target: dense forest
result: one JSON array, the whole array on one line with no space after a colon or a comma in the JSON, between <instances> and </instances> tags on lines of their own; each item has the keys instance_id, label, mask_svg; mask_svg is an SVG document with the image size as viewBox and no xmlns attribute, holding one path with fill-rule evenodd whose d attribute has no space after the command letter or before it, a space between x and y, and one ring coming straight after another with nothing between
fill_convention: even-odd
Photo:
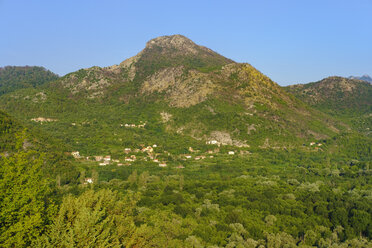
<instances>
[{"instance_id":1,"label":"dense forest","mask_svg":"<svg viewBox=\"0 0 372 248\"><path fill-rule=\"evenodd\" d=\"M59 76L46 69L42 67L34 66L6 66L1 68L0 69L0 96L7 93L12 92L16 90L24 88L35 87L51 81L55 80L59 78Z\"/></svg>"},{"instance_id":2,"label":"dense forest","mask_svg":"<svg viewBox=\"0 0 372 248\"><path fill-rule=\"evenodd\" d=\"M257 150L248 155L216 155L217 159L205 159L199 162L183 161L183 166L162 168L154 166L151 162L137 162L130 166L119 166L115 165L99 166L89 163L70 160L80 171L78 177L63 183L59 174L53 177L45 173L44 167L55 162L47 159L46 153L25 147L26 132L21 130L15 134L15 147L13 152L1 158L1 234L0 241L3 247L214 247L308 247L312 246L323 247L368 247L371 236L371 186L370 155L358 153L358 139L345 145L350 153L345 155L320 152ZM3 128L1 132L9 132L9 128ZM366 152L370 154L371 142L369 148Z\"/></svg>"}]
</instances>

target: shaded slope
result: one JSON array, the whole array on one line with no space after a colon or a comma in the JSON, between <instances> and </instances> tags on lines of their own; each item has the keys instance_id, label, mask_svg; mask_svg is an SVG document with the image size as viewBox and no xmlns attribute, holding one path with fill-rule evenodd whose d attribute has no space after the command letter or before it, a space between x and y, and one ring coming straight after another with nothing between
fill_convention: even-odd
<instances>
[{"instance_id":1,"label":"shaded slope","mask_svg":"<svg viewBox=\"0 0 372 248\"><path fill-rule=\"evenodd\" d=\"M59 76L46 69L42 67L34 66L7 66L0 69L0 95L15 91L16 90L24 88L35 87L51 81L53 81L59 78Z\"/></svg>"}]
</instances>

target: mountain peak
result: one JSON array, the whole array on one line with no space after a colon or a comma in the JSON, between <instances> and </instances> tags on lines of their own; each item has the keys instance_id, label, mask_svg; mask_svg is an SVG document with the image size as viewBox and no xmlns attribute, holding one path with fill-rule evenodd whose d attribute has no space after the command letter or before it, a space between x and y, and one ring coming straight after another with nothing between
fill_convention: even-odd
<instances>
[{"instance_id":1,"label":"mountain peak","mask_svg":"<svg viewBox=\"0 0 372 248\"><path fill-rule=\"evenodd\" d=\"M171 67L177 67L181 66L187 70L192 69L207 71L213 70L234 62L231 60L222 56L216 52L206 47L198 45L191 40L184 36L177 34L178 35L162 36L149 40L145 48L138 54L132 58L121 63L121 65L126 65L130 64L132 68L136 67L136 75L142 79L160 70Z\"/></svg>"},{"instance_id":2,"label":"mountain peak","mask_svg":"<svg viewBox=\"0 0 372 248\"><path fill-rule=\"evenodd\" d=\"M168 52L180 54L190 54L197 55L202 53L215 54L217 53L206 47L198 45L188 38L179 34L174 35L161 36L148 41L144 50L144 51L155 50L164 52Z\"/></svg>"},{"instance_id":3,"label":"mountain peak","mask_svg":"<svg viewBox=\"0 0 372 248\"><path fill-rule=\"evenodd\" d=\"M152 39L151 40L147 42L146 47L151 48L152 46L171 47L169 46L180 48L193 46L197 46L193 41L183 35L177 34L176 35L162 36Z\"/></svg>"}]
</instances>

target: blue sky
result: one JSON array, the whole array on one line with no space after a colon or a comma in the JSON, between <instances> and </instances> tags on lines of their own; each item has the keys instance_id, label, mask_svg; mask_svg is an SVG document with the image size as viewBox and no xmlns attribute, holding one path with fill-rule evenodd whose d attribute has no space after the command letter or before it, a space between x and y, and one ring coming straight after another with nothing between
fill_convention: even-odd
<instances>
[{"instance_id":1,"label":"blue sky","mask_svg":"<svg viewBox=\"0 0 372 248\"><path fill-rule=\"evenodd\" d=\"M148 40L162 35L183 34L198 44L206 46L229 58L239 62L248 62L275 81L282 85L315 81L331 75L347 76L367 74L372 75L372 0L272 0L242 1L228 0L199 1L189 0L185 1L139 0L134 1L92 0L65 0L61 1L45 0L0 0L0 66L11 65L38 65L43 66L61 75L83 68L94 66L106 66L117 64L141 51Z\"/></svg>"}]
</instances>

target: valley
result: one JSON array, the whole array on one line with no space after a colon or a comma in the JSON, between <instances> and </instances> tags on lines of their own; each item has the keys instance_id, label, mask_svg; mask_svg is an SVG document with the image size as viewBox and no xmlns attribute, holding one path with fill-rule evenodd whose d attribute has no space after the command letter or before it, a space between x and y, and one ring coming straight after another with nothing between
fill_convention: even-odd
<instances>
[{"instance_id":1,"label":"valley","mask_svg":"<svg viewBox=\"0 0 372 248\"><path fill-rule=\"evenodd\" d=\"M372 150L371 121L372 85L364 81L339 77L330 77L314 83L281 87L248 63L237 63L180 35L158 37L149 41L141 52L117 65L82 69L60 77L51 75L51 71L36 68L39 84L12 84L0 95L1 167L0 173L1 225L0 246L9 247L321 247L371 247L372 229L372 193L371 172ZM20 82L25 80L14 77L9 81Z\"/></svg>"}]
</instances>

